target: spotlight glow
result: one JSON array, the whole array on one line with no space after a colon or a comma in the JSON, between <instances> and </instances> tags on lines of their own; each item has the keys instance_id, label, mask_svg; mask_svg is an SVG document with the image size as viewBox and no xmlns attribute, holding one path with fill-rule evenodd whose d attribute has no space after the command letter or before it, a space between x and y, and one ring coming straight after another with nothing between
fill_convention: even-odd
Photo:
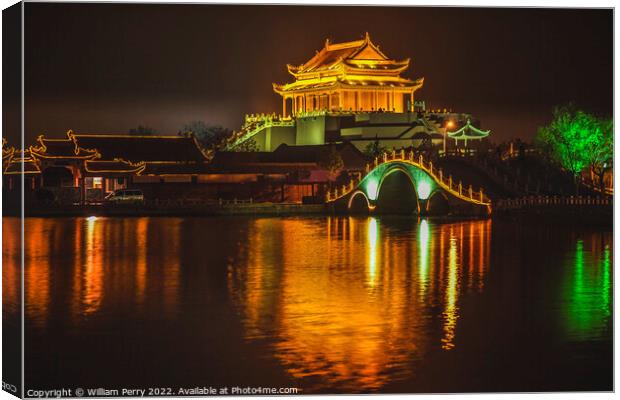
<instances>
[{"instance_id":1,"label":"spotlight glow","mask_svg":"<svg viewBox=\"0 0 620 400\"><path fill-rule=\"evenodd\" d=\"M378 183L376 180L371 178L368 182L366 186L366 189L367 195L369 199L374 201L377 197Z\"/></svg>"},{"instance_id":2,"label":"spotlight glow","mask_svg":"<svg viewBox=\"0 0 620 400\"><path fill-rule=\"evenodd\" d=\"M429 197L431 190L431 186L429 182L423 180L418 183L417 188L418 196L421 200L425 200Z\"/></svg>"}]
</instances>

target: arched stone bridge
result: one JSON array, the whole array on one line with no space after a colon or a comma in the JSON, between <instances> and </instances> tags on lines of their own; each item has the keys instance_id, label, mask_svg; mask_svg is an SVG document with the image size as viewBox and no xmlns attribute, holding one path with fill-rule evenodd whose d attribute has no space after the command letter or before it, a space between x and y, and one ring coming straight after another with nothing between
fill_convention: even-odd
<instances>
[{"instance_id":1,"label":"arched stone bridge","mask_svg":"<svg viewBox=\"0 0 620 400\"><path fill-rule=\"evenodd\" d=\"M441 170L434 169L431 161L425 161L422 155L416 157L412 151L399 150L386 153L380 158L375 158L374 163L367 165L365 174L346 185L326 193L326 203L333 206L335 211L355 213L366 212L392 213L397 214L486 216L491 213L491 202L481 189L475 192L471 186L466 187L460 182L454 183L451 176L445 176Z\"/></svg>"}]
</instances>

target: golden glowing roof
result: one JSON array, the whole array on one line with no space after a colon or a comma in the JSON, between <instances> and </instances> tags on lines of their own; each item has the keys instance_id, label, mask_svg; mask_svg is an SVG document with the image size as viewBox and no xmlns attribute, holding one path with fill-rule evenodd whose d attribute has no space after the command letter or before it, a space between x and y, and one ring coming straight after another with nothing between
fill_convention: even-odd
<instances>
[{"instance_id":1,"label":"golden glowing roof","mask_svg":"<svg viewBox=\"0 0 620 400\"><path fill-rule=\"evenodd\" d=\"M38 174L41 172L39 164L37 159L33 157L30 150L15 150L14 155L6 164L6 166L3 166L3 174L10 175L25 174Z\"/></svg>"},{"instance_id":2,"label":"golden glowing roof","mask_svg":"<svg viewBox=\"0 0 620 400\"><path fill-rule=\"evenodd\" d=\"M330 43L329 38L325 43L324 47L305 63L298 66L287 65L288 71L296 78L295 82L287 84L273 84L274 90L280 94L291 91L310 90L336 87L347 88L363 88L364 86L392 88L415 89L421 87L423 83L423 78L412 80L400 77L400 73L409 67L410 59L398 61L388 58L370 38L367 32L365 37L360 40L341 43Z\"/></svg>"}]
</instances>

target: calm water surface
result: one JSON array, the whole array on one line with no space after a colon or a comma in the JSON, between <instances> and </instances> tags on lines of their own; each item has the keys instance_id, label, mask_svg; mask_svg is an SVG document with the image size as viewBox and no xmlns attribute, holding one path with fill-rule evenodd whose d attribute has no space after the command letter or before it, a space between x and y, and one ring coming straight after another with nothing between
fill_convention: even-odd
<instances>
[{"instance_id":1,"label":"calm water surface","mask_svg":"<svg viewBox=\"0 0 620 400\"><path fill-rule=\"evenodd\" d=\"M226 386L299 387L306 393L597 390L612 390L612 232L604 229L524 224L486 220L457 222L381 217L259 218L231 217L223 218L160 218L26 219L26 345L25 364L27 389L70 387L165 387ZM18 280L19 240L10 233L20 221L4 217L3 280ZM4 296L9 308L16 302L18 291L5 287Z\"/></svg>"}]
</instances>

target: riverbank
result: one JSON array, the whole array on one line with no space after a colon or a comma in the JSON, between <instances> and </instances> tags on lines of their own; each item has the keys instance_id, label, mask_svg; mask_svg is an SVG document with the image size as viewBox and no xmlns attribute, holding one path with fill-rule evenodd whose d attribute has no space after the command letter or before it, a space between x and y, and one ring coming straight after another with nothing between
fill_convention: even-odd
<instances>
[{"instance_id":1,"label":"riverbank","mask_svg":"<svg viewBox=\"0 0 620 400\"><path fill-rule=\"evenodd\" d=\"M150 216L209 216L248 215L275 216L324 214L332 212L330 207L320 204L307 205L290 203L239 203L239 204L182 206L176 207L172 206L160 207L137 205L139 206L120 206L108 207L100 205L68 206L26 208L25 217L77 217L100 216L129 216L133 217ZM19 216L19 210L11 210L3 209L3 216Z\"/></svg>"}]
</instances>

